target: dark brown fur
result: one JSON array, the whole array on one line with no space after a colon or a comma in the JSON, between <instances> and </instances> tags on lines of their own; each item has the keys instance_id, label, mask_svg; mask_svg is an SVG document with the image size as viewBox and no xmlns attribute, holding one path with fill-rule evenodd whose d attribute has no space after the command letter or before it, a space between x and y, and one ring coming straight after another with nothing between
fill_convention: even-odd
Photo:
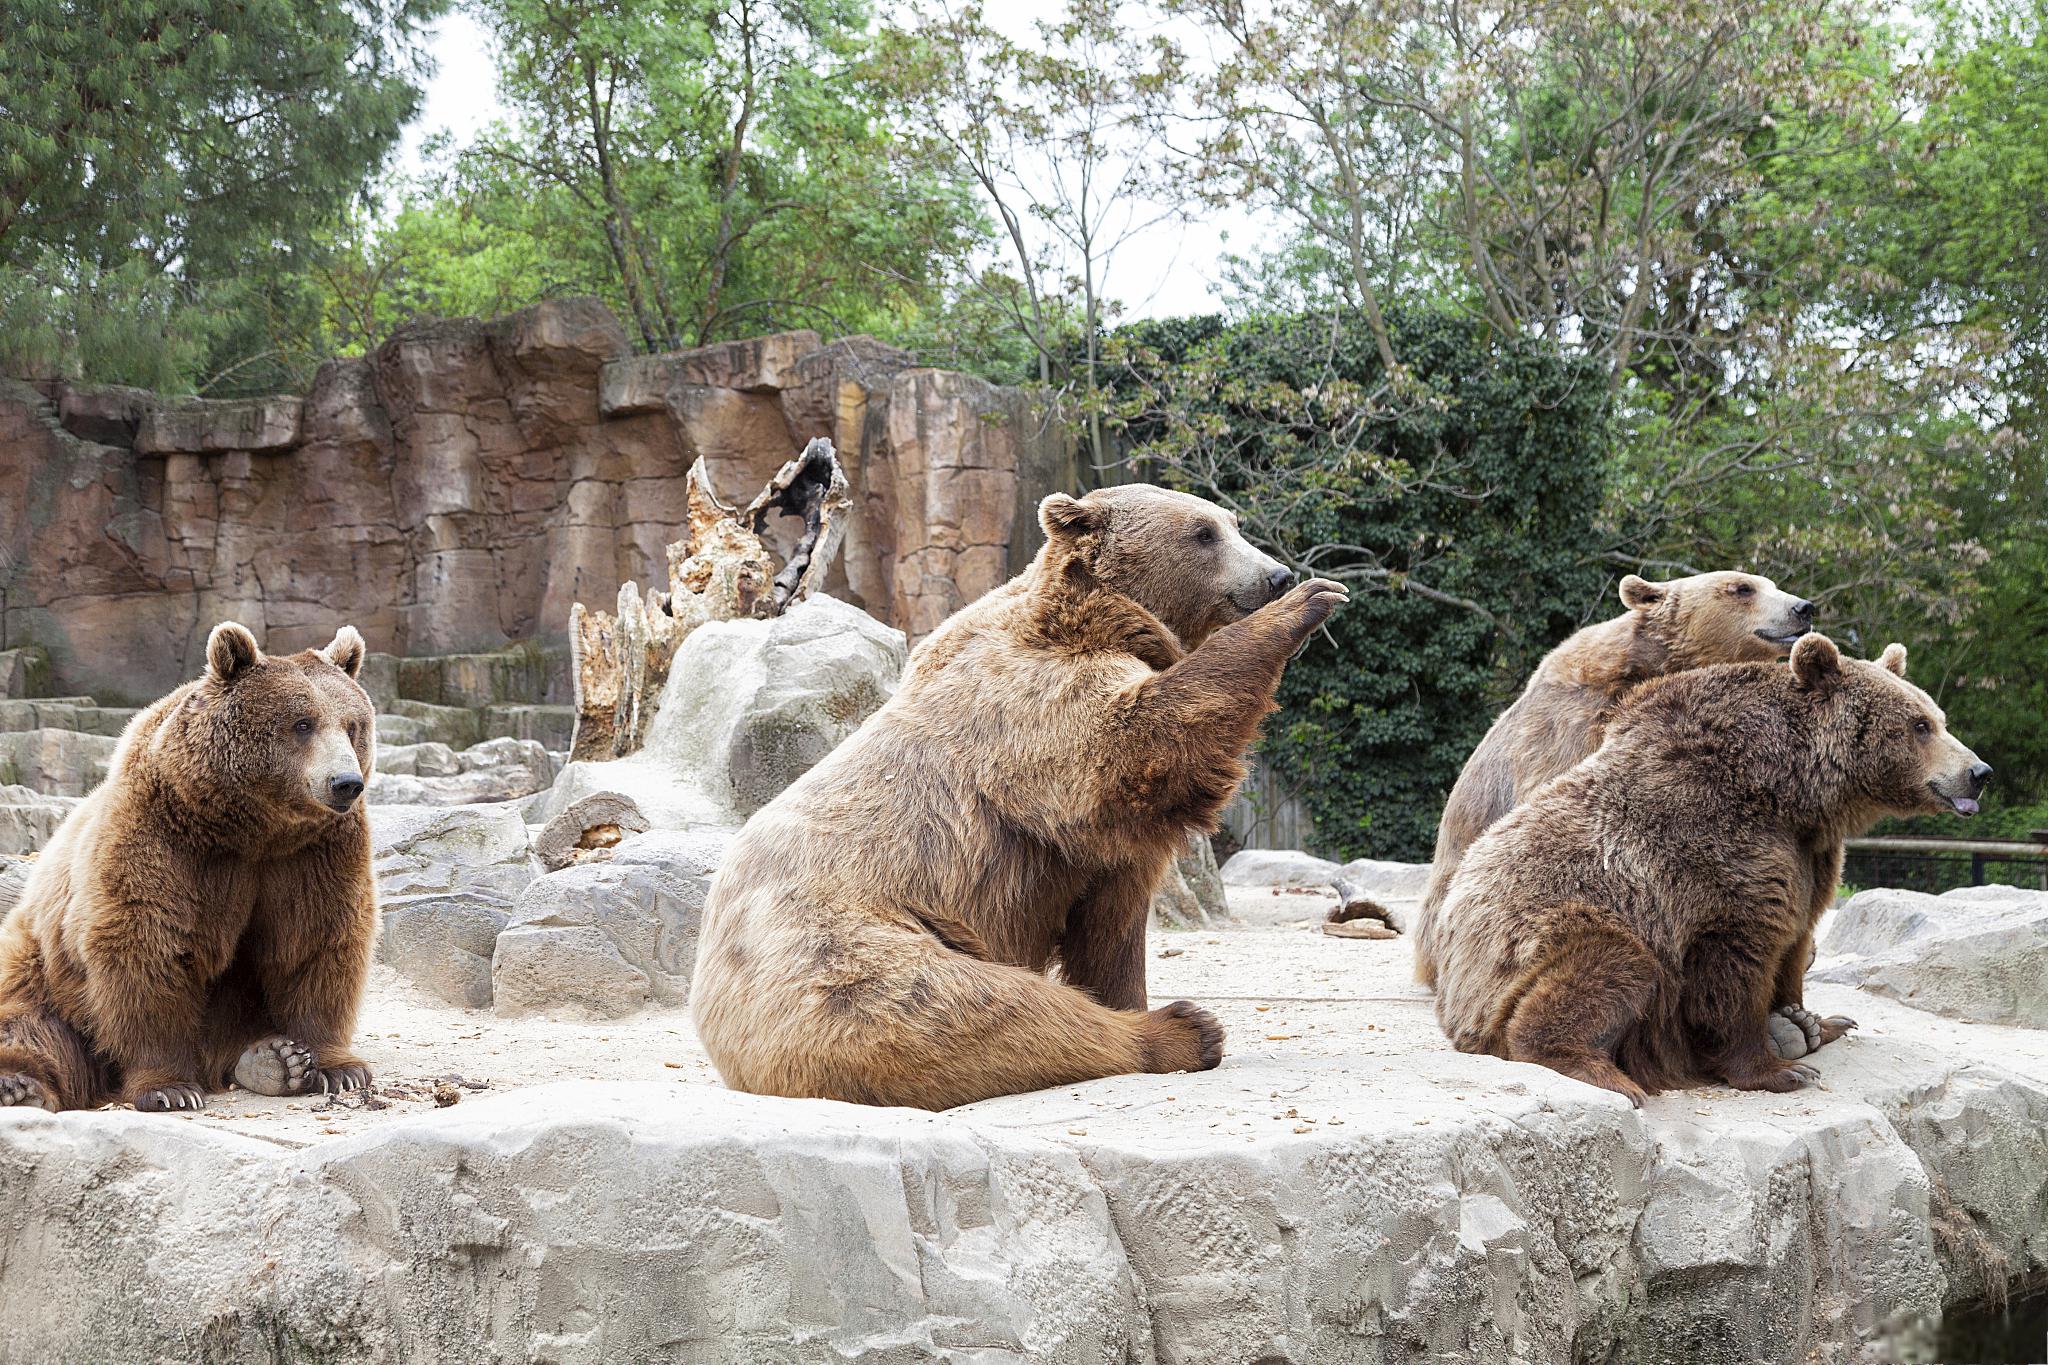
<instances>
[{"instance_id":1,"label":"dark brown fur","mask_svg":"<svg viewBox=\"0 0 2048 1365\"><path fill-rule=\"evenodd\" d=\"M1200 1069L1219 1062L1223 1033L1212 1017L1184 1001L1147 1011L1145 932L1152 889L1190 830L1211 829L1244 774L1244 758L1292 651L1343 599L1338 585L1314 581L1285 592L1286 572L1238 538L1230 515L1197 499L1139 486L1047 499L1040 512L1049 541L1026 573L957 614L914 652L901 689L858 733L747 823L708 898L691 1003L702 1040L729 1085L753 1092L935 1108L1125 1072Z\"/></svg>"},{"instance_id":2,"label":"dark brown fur","mask_svg":"<svg viewBox=\"0 0 2048 1365\"><path fill-rule=\"evenodd\" d=\"M365 653L359 634L346 627L325 650L265 658L246 629L227 622L210 637L207 674L142 711L124 733L107 779L72 813L41 857L17 904L0 925L0 1101L66 1110L122 1100L143 1108L196 1108L237 1074L278 1094L367 1085L368 1067L348 1049L377 921L366 811L358 796L371 770L374 715L355 677Z\"/></svg>"},{"instance_id":3,"label":"dark brown fur","mask_svg":"<svg viewBox=\"0 0 2048 1365\"><path fill-rule=\"evenodd\" d=\"M1496 719L1455 782L1440 820L1431 873L1414 925L1416 976L1425 985L1435 984L1435 952L1430 925L1465 849L1491 825L1538 788L1597 749L1614 708L1635 687L1648 680L1704 666L1781 657L1811 621L1812 605L1781 591L1768 579L1744 573L1718 572L1654 583L1627 574L1618 587L1625 614L1578 631L1544 658L1515 702Z\"/></svg>"},{"instance_id":4,"label":"dark brown fur","mask_svg":"<svg viewBox=\"0 0 2048 1365\"><path fill-rule=\"evenodd\" d=\"M1893 645L1880 664L1844 661L1826 638L1809 634L1794 648L1791 668L1765 663L1708 667L1645 684L1622 705L1597 753L1543 788L1471 845L1439 912L1438 1015L1459 1049L1541 1064L1640 1101L1645 1092L1716 1080L1743 1089L1790 1090L1817 1075L1810 1066L1781 1060L1769 1043L1768 1018L1774 1008L1800 1005L1813 925L1836 891L1843 842L1882 816L1971 806L1990 770L1946 731L1940 710L1903 676L1904 650Z\"/></svg>"}]
</instances>

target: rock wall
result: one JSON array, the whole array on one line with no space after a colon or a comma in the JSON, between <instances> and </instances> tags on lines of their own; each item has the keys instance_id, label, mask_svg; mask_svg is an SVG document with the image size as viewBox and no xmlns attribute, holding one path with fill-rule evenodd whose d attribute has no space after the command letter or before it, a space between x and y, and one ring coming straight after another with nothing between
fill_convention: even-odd
<instances>
[{"instance_id":1,"label":"rock wall","mask_svg":"<svg viewBox=\"0 0 2048 1365\"><path fill-rule=\"evenodd\" d=\"M807 330L659 356L635 356L617 319L592 299L553 300L499 320L431 322L404 328L369 356L323 365L308 395L250 400L171 400L139 390L0 380L0 650L33 643L48 650L51 690L114 702L147 700L196 672L211 624L239 618L276 651L325 642L341 620L356 623L376 651L409 656L491 651L516 641L563 642L571 602L608 605L625 579L654 580L684 519L686 472L701 457L726 500L743 502L814 434L833 438L854 484L857 507L829 589L916 638L1026 562L1038 544L1035 499L1080 480L1071 440L1026 394L962 375L916 368L908 354L861 336L826 344Z\"/></svg>"}]
</instances>

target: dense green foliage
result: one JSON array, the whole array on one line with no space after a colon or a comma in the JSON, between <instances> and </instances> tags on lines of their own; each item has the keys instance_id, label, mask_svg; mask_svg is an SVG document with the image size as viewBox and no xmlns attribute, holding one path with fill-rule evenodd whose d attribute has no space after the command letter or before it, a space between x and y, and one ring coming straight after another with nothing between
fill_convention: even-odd
<instances>
[{"instance_id":1,"label":"dense green foliage","mask_svg":"<svg viewBox=\"0 0 2048 1365\"><path fill-rule=\"evenodd\" d=\"M1530 341L1498 342L1474 319L1402 309L1388 315L1390 333L1410 372L1405 391L1389 390L1372 332L1312 315L1129 325L1113 338L1115 422L1159 477L1234 506L1251 531L1278 538L1301 570L1347 570L1378 588L1355 595L1287 671L1263 750L1306 802L1327 852L1427 860L1448 786L1491 719L1504 686L1518 683L1549 644L1608 608L1613 575L1587 557L1606 486L1605 387L1594 367ZM1283 532L1266 520L1293 489Z\"/></svg>"},{"instance_id":2,"label":"dense green foliage","mask_svg":"<svg viewBox=\"0 0 2048 1365\"><path fill-rule=\"evenodd\" d=\"M12 367L40 370L89 366L96 378L182 388L238 369L274 382L278 314L305 312L292 278L313 237L333 222L381 165L420 101L411 37L443 0L249 0L229 6L182 0L5 0L0 5L0 314L0 353Z\"/></svg>"}]
</instances>

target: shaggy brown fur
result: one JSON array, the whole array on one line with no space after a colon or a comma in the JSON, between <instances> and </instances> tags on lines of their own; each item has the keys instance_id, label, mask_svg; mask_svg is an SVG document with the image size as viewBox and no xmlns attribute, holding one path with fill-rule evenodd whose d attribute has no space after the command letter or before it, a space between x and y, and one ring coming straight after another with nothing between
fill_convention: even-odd
<instances>
[{"instance_id":1,"label":"shaggy brown fur","mask_svg":"<svg viewBox=\"0 0 2048 1365\"><path fill-rule=\"evenodd\" d=\"M1467 762L1449 796L1440 822L1431 875L1414 923L1416 979L1434 986L1437 958L1430 926L1467 846L1533 791L1598 749L1609 715L1627 692L1648 679L1704 666L1781 657L1811 625L1814 604L1783 592L1769 579L1739 572L1718 572L1654 583L1627 574L1618 587L1626 614L1578 631L1543 659L1516 701L1499 716Z\"/></svg>"},{"instance_id":2,"label":"shaggy brown fur","mask_svg":"<svg viewBox=\"0 0 2048 1365\"><path fill-rule=\"evenodd\" d=\"M1775 1006L1800 1006L1813 926L1837 887L1843 842L1882 816L1952 809L1969 814L1991 770L1945 730L1944 717L1926 693L1904 680L1904 649L1893 644L1877 664L1843 660L1827 638L1808 634L1793 649L1790 668L1764 663L1699 669L1644 685L1617 711L1600 750L1505 817L1469 848L1440 909L1438 1019L1458 1049L1543 1065L1642 1102L1645 1092L1715 1080L1743 1089L1789 1090L1817 1077L1812 1067L1780 1059L1768 1041L1768 1020Z\"/></svg>"},{"instance_id":3,"label":"shaggy brown fur","mask_svg":"<svg viewBox=\"0 0 2048 1365\"><path fill-rule=\"evenodd\" d=\"M17 904L0 925L0 1102L67 1110L121 1099L141 1109L196 1109L231 1080L272 1096L366 1086L370 1071L348 1048L377 923L367 816L360 797L372 766L374 710L355 678L365 656L362 638L346 626L324 650L266 658L244 626L225 622L210 634L206 674L142 711L123 733L108 778L73 811L41 857Z\"/></svg>"},{"instance_id":4,"label":"shaggy brown fur","mask_svg":"<svg viewBox=\"0 0 2048 1365\"><path fill-rule=\"evenodd\" d=\"M1228 512L1189 496L1134 485L1041 504L1047 544L1026 572L955 615L913 653L902 687L852 738L747 823L708 897L691 1001L701 1038L724 1079L737 1090L935 1108L1115 1074L1215 1067L1223 1034L1210 1014L1182 1001L1147 1012L1145 930L1153 887L1190 830L1211 828L1244 774L1244 757L1292 652L1344 599L1339 585L1315 580L1290 589L1286 570L1242 541ZM1057 960L1064 985L1044 975Z\"/></svg>"}]
</instances>

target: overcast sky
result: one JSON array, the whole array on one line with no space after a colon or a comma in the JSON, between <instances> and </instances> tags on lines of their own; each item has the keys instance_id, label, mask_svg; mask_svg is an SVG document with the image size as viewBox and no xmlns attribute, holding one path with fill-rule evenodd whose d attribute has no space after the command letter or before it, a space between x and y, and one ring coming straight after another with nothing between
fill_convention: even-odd
<instances>
[{"instance_id":1,"label":"overcast sky","mask_svg":"<svg viewBox=\"0 0 2048 1365\"><path fill-rule=\"evenodd\" d=\"M1246 251L1263 229L1249 214L1223 214L1193 220L1175 211L1132 237L1120 247L1110 267L1107 295L1123 301L1126 317L1167 316L1212 312L1220 308L1221 257L1227 249ZM401 168L409 173L420 169L422 147L433 133L448 132L459 146L499 114L489 36L468 13L458 10L437 21L429 45L437 70L426 88L423 115L408 131L401 150ZM1011 0L1000 7L1003 22L1022 37L1035 11L1052 12L1058 5L1047 0ZM1139 210L1138 222L1153 218L1159 210Z\"/></svg>"}]
</instances>

